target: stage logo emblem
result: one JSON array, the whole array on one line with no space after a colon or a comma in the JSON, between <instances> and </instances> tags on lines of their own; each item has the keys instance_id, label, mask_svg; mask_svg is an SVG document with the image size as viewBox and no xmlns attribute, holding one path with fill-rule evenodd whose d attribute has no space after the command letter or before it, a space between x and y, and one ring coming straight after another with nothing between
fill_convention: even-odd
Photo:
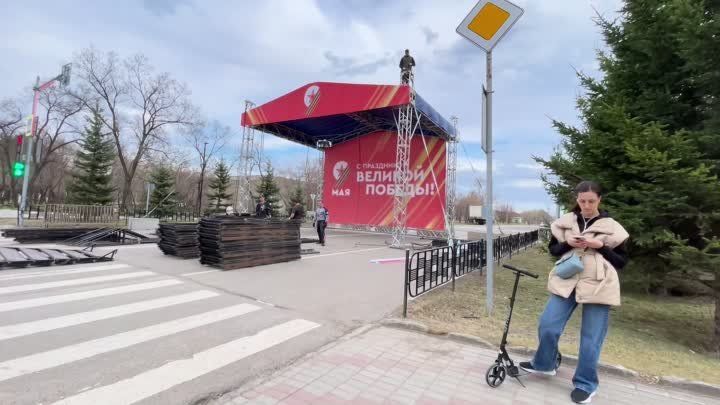
<instances>
[{"instance_id":1,"label":"stage logo emblem","mask_svg":"<svg viewBox=\"0 0 720 405\"><path fill-rule=\"evenodd\" d=\"M313 113L319 102L320 96L320 88L316 85L312 85L307 88L304 95L304 105L307 107L305 115L309 116Z\"/></svg>"},{"instance_id":2,"label":"stage logo emblem","mask_svg":"<svg viewBox=\"0 0 720 405\"><path fill-rule=\"evenodd\" d=\"M334 166L332 173L335 180L335 183L332 190L332 196L350 196L351 192L350 188L343 189L342 187L345 182L349 177L350 171L350 167L347 161L337 161Z\"/></svg>"}]
</instances>

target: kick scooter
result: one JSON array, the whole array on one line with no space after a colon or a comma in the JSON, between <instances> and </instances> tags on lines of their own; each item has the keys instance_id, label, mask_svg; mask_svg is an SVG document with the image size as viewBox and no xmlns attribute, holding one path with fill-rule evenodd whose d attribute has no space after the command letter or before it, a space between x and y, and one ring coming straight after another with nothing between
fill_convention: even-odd
<instances>
[{"instance_id":1,"label":"kick scooter","mask_svg":"<svg viewBox=\"0 0 720 405\"><path fill-rule=\"evenodd\" d=\"M486 381L489 386L493 388L499 387L504 381L507 376L516 378L521 385L524 386L518 377L522 375L519 368L510 357L506 349L507 340L515 299L520 277L527 276L537 279L538 275L526 270L515 267L504 263L503 267L513 271L516 275L512 294L510 300L510 308L505 325L500 347L500 352L496 360L488 369L486 373ZM555 366L556 370L560 366L562 359L560 352L558 350L558 355Z\"/></svg>"}]
</instances>

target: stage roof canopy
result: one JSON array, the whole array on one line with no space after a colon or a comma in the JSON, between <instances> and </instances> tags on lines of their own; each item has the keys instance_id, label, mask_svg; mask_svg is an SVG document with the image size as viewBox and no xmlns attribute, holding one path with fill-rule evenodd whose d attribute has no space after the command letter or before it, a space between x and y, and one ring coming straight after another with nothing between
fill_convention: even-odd
<instances>
[{"instance_id":1,"label":"stage roof canopy","mask_svg":"<svg viewBox=\"0 0 720 405\"><path fill-rule=\"evenodd\" d=\"M406 85L378 85L318 82L308 84L278 98L248 111L242 115L241 124L314 148L318 140L328 140L336 144L379 130L396 130L397 110L410 102L410 88ZM453 126L416 93L415 105L421 118L422 134L447 139L454 136Z\"/></svg>"}]
</instances>

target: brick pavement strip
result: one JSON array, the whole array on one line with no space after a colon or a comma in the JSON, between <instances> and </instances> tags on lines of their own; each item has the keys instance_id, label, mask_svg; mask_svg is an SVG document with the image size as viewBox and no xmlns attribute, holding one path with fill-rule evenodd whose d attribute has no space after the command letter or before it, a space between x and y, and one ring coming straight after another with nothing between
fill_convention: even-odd
<instances>
[{"instance_id":1,"label":"brick pavement strip","mask_svg":"<svg viewBox=\"0 0 720 405\"><path fill-rule=\"evenodd\" d=\"M340 340L261 381L252 383L218 399L211 405L541 405L570 404L569 394L572 389L573 368L563 366L556 377L538 376L521 377L526 389L509 377L501 387L492 389L485 382L485 371L497 355L494 351L459 341L444 339L416 332L380 326ZM720 405L720 399L662 385L644 385L635 380L601 374L601 384L593 405ZM516 355L515 361L525 360Z\"/></svg>"}]
</instances>

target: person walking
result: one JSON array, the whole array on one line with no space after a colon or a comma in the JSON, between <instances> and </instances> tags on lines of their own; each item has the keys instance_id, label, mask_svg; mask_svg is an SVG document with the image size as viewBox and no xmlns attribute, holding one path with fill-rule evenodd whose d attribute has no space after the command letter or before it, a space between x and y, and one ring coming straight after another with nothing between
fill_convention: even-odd
<instances>
[{"instance_id":1,"label":"person walking","mask_svg":"<svg viewBox=\"0 0 720 405\"><path fill-rule=\"evenodd\" d=\"M271 217L271 209L269 205L266 201L264 196L260 196L259 199L258 203L256 205L255 214L257 218L265 219Z\"/></svg>"},{"instance_id":2,"label":"person walking","mask_svg":"<svg viewBox=\"0 0 720 405\"><path fill-rule=\"evenodd\" d=\"M325 229L327 225L329 218L329 212L322 202L323 201L318 201L318 207L315 212L313 225L316 229L318 234L319 241L322 246L325 246Z\"/></svg>"},{"instance_id":3,"label":"person walking","mask_svg":"<svg viewBox=\"0 0 720 405\"><path fill-rule=\"evenodd\" d=\"M539 343L536 353L530 362L521 362L519 367L530 373L556 375L555 366L558 353L558 342L569 319L578 305L582 303L582 316L578 362L572 382L575 387L570 396L573 403L588 404L597 392L599 382L597 369L601 352L608 330L610 306L619 306L621 301L619 280L617 271L624 267L628 260L627 248L628 232L605 211L599 209L603 193L597 182L583 181L575 187L576 203L574 209L551 224L552 236L549 245L550 255L561 258L549 275L548 288L550 295L543 313L539 319L538 331Z\"/></svg>"}]
</instances>

